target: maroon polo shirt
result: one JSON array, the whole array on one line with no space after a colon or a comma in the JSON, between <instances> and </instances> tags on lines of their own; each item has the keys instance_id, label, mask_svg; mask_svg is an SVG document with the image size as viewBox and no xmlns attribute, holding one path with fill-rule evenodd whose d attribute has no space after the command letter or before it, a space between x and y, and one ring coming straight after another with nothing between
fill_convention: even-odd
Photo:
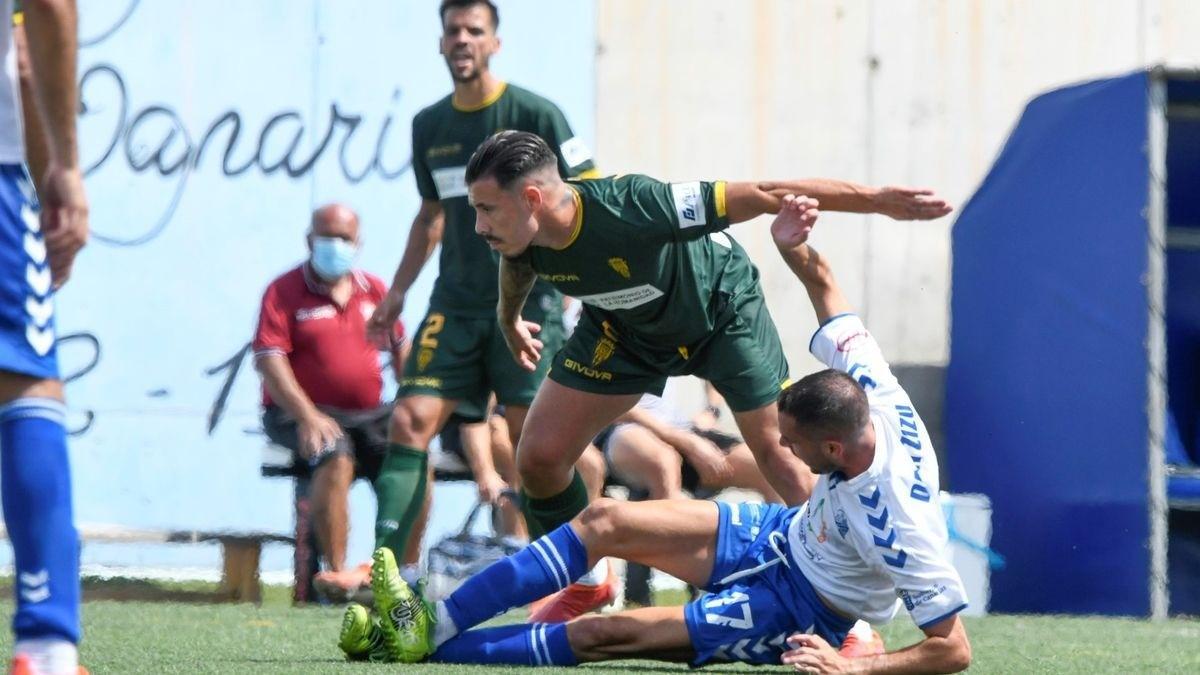
<instances>
[{"instance_id":1,"label":"maroon polo shirt","mask_svg":"<svg viewBox=\"0 0 1200 675\"><path fill-rule=\"evenodd\" d=\"M329 295L329 287L305 263L275 279L264 293L253 349L256 358L268 354L280 354L286 356L301 388L314 404L353 410L377 408L381 401L382 377L378 351L388 345L375 345L367 339L366 322L386 294L387 288L382 280L365 272L353 271L353 292L345 307L338 306ZM403 325L398 321L393 336L393 347L404 339ZM264 386L263 405L271 405L272 401Z\"/></svg>"}]
</instances>

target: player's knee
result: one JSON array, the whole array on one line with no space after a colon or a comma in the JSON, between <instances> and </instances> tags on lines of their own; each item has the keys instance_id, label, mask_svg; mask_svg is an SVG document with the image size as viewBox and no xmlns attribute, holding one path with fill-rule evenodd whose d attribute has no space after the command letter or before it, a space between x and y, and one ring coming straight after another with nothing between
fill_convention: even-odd
<instances>
[{"instance_id":1,"label":"player's knee","mask_svg":"<svg viewBox=\"0 0 1200 675\"><path fill-rule=\"evenodd\" d=\"M600 498L590 503L576 518L576 531L590 551L597 546L603 546L616 540L620 534L623 511L627 504L610 498Z\"/></svg>"},{"instance_id":2,"label":"player's knee","mask_svg":"<svg viewBox=\"0 0 1200 675\"><path fill-rule=\"evenodd\" d=\"M406 398L397 402L392 411L389 426L389 441L417 448L425 448L432 438L434 421L421 411L410 404Z\"/></svg>"},{"instance_id":3,"label":"player's knee","mask_svg":"<svg viewBox=\"0 0 1200 675\"><path fill-rule=\"evenodd\" d=\"M565 464L560 452L556 452L552 446L529 442L529 438L523 438L517 452L517 467L523 483L527 485L536 485L547 478L560 476L569 469L571 465Z\"/></svg>"}]
</instances>

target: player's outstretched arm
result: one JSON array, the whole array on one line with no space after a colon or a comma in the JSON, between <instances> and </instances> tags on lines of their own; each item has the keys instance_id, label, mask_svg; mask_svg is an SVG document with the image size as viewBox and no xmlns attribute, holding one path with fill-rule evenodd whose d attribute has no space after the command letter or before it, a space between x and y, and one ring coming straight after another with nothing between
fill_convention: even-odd
<instances>
[{"instance_id":1,"label":"player's outstretched arm","mask_svg":"<svg viewBox=\"0 0 1200 675\"><path fill-rule=\"evenodd\" d=\"M411 225L405 249L388 292L367 321L368 334L372 340L384 345L390 341L393 329L403 309L407 292L441 240L444 226L444 211L439 201L424 199Z\"/></svg>"},{"instance_id":2,"label":"player's outstretched arm","mask_svg":"<svg viewBox=\"0 0 1200 675\"><path fill-rule=\"evenodd\" d=\"M930 220L945 216L953 210L949 203L928 189L894 186L872 187L835 179L806 179L787 181L729 182L726 186L726 198L728 218L731 223L742 222L766 214L778 213L786 195L805 195L818 201L821 208L827 211L882 214L897 220Z\"/></svg>"},{"instance_id":3,"label":"player's outstretched arm","mask_svg":"<svg viewBox=\"0 0 1200 675\"><path fill-rule=\"evenodd\" d=\"M515 359L521 367L529 371L535 370L543 344L533 336L541 330L538 324L522 319L521 313L526 300L536 281L536 274L528 262L501 257L499 268L499 300L497 308L498 321L504 337Z\"/></svg>"},{"instance_id":4,"label":"player's outstretched arm","mask_svg":"<svg viewBox=\"0 0 1200 675\"><path fill-rule=\"evenodd\" d=\"M860 657L852 660L842 656L818 635L798 634L790 636L787 643L793 648L782 655L782 662L798 671L808 673L833 673L856 672L885 674L892 673L956 673L967 669L971 662L971 647L960 618L955 615L923 629L926 636L922 641L901 650L871 657Z\"/></svg>"},{"instance_id":5,"label":"player's outstretched arm","mask_svg":"<svg viewBox=\"0 0 1200 675\"><path fill-rule=\"evenodd\" d=\"M782 200L782 206L771 226L772 237L784 260L804 285L817 316L818 322L823 324L832 317L853 311L838 285L826 259L806 242L818 216L813 199L786 195Z\"/></svg>"}]
</instances>

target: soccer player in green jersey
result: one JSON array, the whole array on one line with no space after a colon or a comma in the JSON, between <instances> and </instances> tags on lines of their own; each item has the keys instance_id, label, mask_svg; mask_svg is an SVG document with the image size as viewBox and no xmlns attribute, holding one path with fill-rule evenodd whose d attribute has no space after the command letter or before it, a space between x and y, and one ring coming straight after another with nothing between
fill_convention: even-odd
<instances>
[{"instance_id":1,"label":"soccer player in green jersey","mask_svg":"<svg viewBox=\"0 0 1200 675\"><path fill-rule=\"evenodd\" d=\"M529 412L517 454L531 536L541 536L577 515L587 504L587 492L572 466L590 439L606 425L633 406L644 392L660 393L668 376L693 374L711 382L726 399L743 436L773 487L792 506L808 498L815 476L781 445L775 400L788 382L788 366L759 284L758 271L738 243L722 231L730 225L778 211L785 195L804 195L805 218L816 219L818 203L825 210L883 214L898 219L933 219L950 213L950 205L927 190L893 187L874 188L836 180L664 183L640 174L567 183L557 174L555 154L544 140L528 132L504 131L492 136L476 150L467 167L466 184L477 215L476 231L501 255L498 320L514 357L526 371L540 366L543 351L553 354L553 365ZM539 325L521 317L522 306L539 279L584 302L585 311L571 339L554 355L538 337Z\"/></svg>"},{"instance_id":2,"label":"soccer player in green jersey","mask_svg":"<svg viewBox=\"0 0 1200 675\"><path fill-rule=\"evenodd\" d=\"M443 30L439 46L453 81L453 93L419 112L413 122L413 170L422 201L389 292L369 321L368 330L383 336L390 329L403 308L407 292L440 242L440 267L427 314L416 332L389 431L390 451L375 485L379 500L376 528L377 545L384 545L401 555L426 493L428 444L461 400L483 409L491 391L505 407L508 424L514 435L522 428L524 417L549 364L530 372L517 367L509 356L495 320L497 257L474 232L475 215L468 203L464 173L471 151L498 129L518 129L538 133L552 145L556 170L565 176L585 176L594 169L589 150L571 130L562 112L551 101L497 78L489 69L489 60L500 48L497 7L485 0L444 0L440 7ZM549 284L542 284L532 290L523 316L544 326L548 344L560 345L562 298Z\"/></svg>"}]
</instances>

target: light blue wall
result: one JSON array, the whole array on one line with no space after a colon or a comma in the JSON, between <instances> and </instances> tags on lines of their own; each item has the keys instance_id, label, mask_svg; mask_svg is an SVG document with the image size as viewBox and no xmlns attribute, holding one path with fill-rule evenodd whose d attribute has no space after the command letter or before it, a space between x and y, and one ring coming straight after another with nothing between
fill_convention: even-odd
<instances>
[{"instance_id":1,"label":"light blue wall","mask_svg":"<svg viewBox=\"0 0 1200 675\"><path fill-rule=\"evenodd\" d=\"M258 380L247 360L236 379L224 418L211 437L205 432L209 412L228 372L204 374L236 353L252 334L261 292L269 281L305 256L303 237L312 206L331 200L345 201L361 215L364 243L361 266L388 279L401 254L417 199L409 165L411 116L450 91L450 83L437 49L437 1L260 0L246 1L85 0L81 2L82 153L92 205L94 237L58 302L60 335L84 331L97 337L101 353L95 369L68 386L73 423L82 426L86 410L96 415L90 429L72 441L77 519L82 523L291 531L290 482L258 477L261 437L245 433L258 427ZM581 136L593 146L595 25L593 1L501 1L503 50L493 62L494 71L557 101ZM84 552L84 563L215 566L215 548L90 546ZM311 156L329 126L331 105L347 118L362 118L352 135L342 121L311 168L291 177L284 169L267 171L299 136L294 165ZM373 500L364 484L355 489L352 558L369 554ZM231 176L221 170L231 124L202 144L207 128L231 110L243 124L228 163L236 169L261 149L259 163ZM434 531L456 526L472 492L438 492ZM410 327L420 321L437 264L432 263L411 294L403 317ZM62 346L62 367L67 375L93 361L95 350L82 340ZM267 569L288 569L290 551L276 550L268 556ZM276 115L284 115L268 134L263 128Z\"/></svg>"}]
</instances>

